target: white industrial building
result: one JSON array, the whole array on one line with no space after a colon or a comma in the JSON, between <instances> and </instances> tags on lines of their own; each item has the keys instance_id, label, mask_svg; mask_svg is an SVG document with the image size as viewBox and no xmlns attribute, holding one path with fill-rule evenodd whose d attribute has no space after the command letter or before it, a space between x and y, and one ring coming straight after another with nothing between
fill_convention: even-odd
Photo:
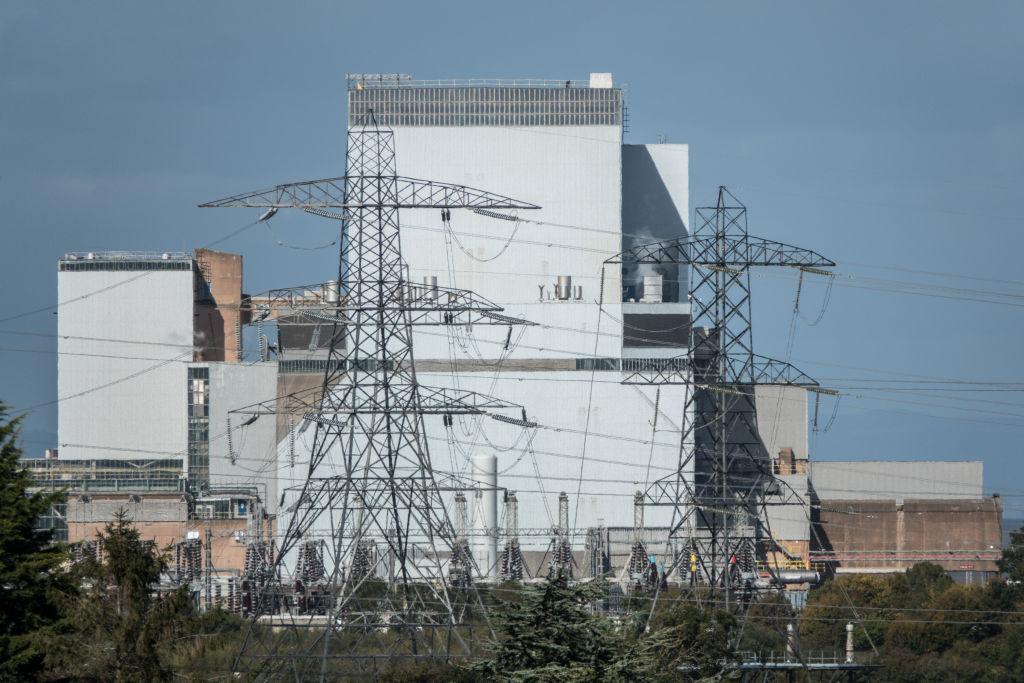
<instances>
[{"instance_id":1,"label":"white industrial building","mask_svg":"<svg viewBox=\"0 0 1024 683\"><path fill-rule=\"evenodd\" d=\"M634 244L684 235L689 211L688 148L685 144L623 144L624 96L608 74L593 74L588 82L483 82L349 81L349 125L357 125L371 108L378 123L394 130L398 174L477 187L539 205L542 209L510 215L456 211L447 225L435 211L402 212L402 248L411 281L469 290L504 307L506 314L536 323L530 326L416 327L414 341L418 382L477 391L522 405L536 429L474 416L456 416L447 428L440 417L426 419L427 438L436 477L446 482L479 482L479 490L467 492L477 563L493 575L502 519L501 491L517 492L521 547L541 563L557 521L559 493L568 494L572 543L581 552L589 529L627 530L633 526L635 492L677 471L686 387L622 385L623 373L652 364L673 364L686 353L690 323L685 268L637 269L604 262ZM201 249L196 254L70 253L60 260L60 460L177 471L182 489L253 487L270 513L281 507L278 534L288 528L288 510L304 478L313 430L266 416L246 425L230 411L321 383L326 353L315 324L279 325L274 360L242 364L242 328L254 299L243 305L240 257ZM770 454L787 447L807 462L806 403L802 390L758 389L759 422ZM776 522L794 540L807 541L806 510L789 510ZM669 524L670 507L647 508L644 524L653 529ZM806 492L806 468L796 486Z\"/></svg>"},{"instance_id":2,"label":"white industrial building","mask_svg":"<svg viewBox=\"0 0 1024 683\"><path fill-rule=\"evenodd\" d=\"M604 568L622 574L634 536L634 494L677 472L687 387L622 385L631 370L676 364L687 352L691 320L686 268L605 265L605 261L635 244L684 236L690 207L687 144L623 144L624 98L609 74L592 74L589 81L431 81L350 79L347 123L356 127L371 109L378 125L393 129L398 175L472 186L541 206L518 214L454 211L449 223L435 211L402 210L401 241L411 283L471 290L533 326L419 326L414 329L415 374L422 385L475 391L524 406L526 426L478 416L425 417L425 430L434 471L455 519L454 490L464 488L473 553L482 573L494 577L505 524L502 499L515 491L520 541L529 573L543 572L563 491L568 496L569 533L580 575L596 574L594 543L602 544ZM189 516L251 516L253 503L278 520L268 528L284 535L306 474L315 429L293 415L251 417L234 411L321 386L329 338L312 319L279 317L267 300L242 294L242 256L197 248L195 253L84 252L67 254L58 261L58 447L46 460L30 463L39 481L77 491L189 493ZM842 564L844 571L891 571L923 558L961 572L990 572L1002 503L981 498L981 463L815 463L809 461L806 392L798 387L757 386L757 427L780 484L768 493L766 521L780 555L807 568L811 559ZM647 506L643 516L645 544L662 562L671 507ZM936 555L936 539L915 536L915 520L939 514L959 531ZM258 322L258 355L243 362L243 330L262 309L273 313ZM885 519L862 538L848 522L850 514ZM309 537L324 538L337 530L314 527ZM865 551L885 546L885 556Z\"/></svg>"},{"instance_id":3,"label":"white industrial building","mask_svg":"<svg viewBox=\"0 0 1024 683\"><path fill-rule=\"evenodd\" d=\"M46 475L86 490L178 490L200 496L216 489L253 490L272 512L276 499L274 421L253 424L227 438L227 413L257 400L273 399L277 390L277 363L241 364L241 256L199 249L194 253L83 252L67 254L58 261L58 447Z\"/></svg>"},{"instance_id":4,"label":"white industrial building","mask_svg":"<svg viewBox=\"0 0 1024 683\"><path fill-rule=\"evenodd\" d=\"M427 418L426 429L435 473L474 481L495 457L498 488L517 492L522 547L543 553L556 523L559 492L569 495L570 521L580 548L587 527L632 525L634 491L676 470L685 390L680 386L660 388L621 385L622 372L634 363L677 358L686 352L690 310L674 272L662 272L663 284L644 293L638 281L643 275L603 263L634 242L683 235L689 206L687 145L623 145L623 94L607 74L594 74L589 82L484 82L349 81L349 126L359 126L370 108L379 124L393 129L399 175L463 184L527 201L542 207L516 217L454 212L448 229L435 211L402 210L402 249L412 281L469 290L504 307L505 313L537 324L525 327L417 327L414 337L418 381L425 385L459 387L521 404L539 429L525 428L480 417L455 417L452 427L444 427L440 418ZM496 532L492 511L501 498L492 491L467 496L480 551L477 563L493 567ZM301 483L302 467L283 469L281 490ZM649 512L647 524L667 524L669 511L663 508ZM291 461L290 445L281 444L282 458Z\"/></svg>"}]
</instances>

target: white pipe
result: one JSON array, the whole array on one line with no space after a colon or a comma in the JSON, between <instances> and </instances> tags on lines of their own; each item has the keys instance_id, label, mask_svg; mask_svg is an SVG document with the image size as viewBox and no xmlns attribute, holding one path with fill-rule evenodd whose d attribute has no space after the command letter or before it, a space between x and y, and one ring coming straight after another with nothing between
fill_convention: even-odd
<instances>
[{"instance_id":1,"label":"white pipe","mask_svg":"<svg viewBox=\"0 0 1024 683\"><path fill-rule=\"evenodd\" d=\"M479 455L471 458L471 478L477 489L474 496L473 511L473 539L472 548L474 557L482 577L498 578L498 542L497 457L492 455Z\"/></svg>"}]
</instances>

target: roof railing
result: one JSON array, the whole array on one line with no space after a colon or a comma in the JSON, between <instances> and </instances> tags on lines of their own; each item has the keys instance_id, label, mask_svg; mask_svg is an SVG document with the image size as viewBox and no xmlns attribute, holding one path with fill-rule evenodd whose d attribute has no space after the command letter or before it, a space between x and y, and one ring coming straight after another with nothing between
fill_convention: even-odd
<instances>
[{"instance_id":1,"label":"roof railing","mask_svg":"<svg viewBox=\"0 0 1024 683\"><path fill-rule=\"evenodd\" d=\"M347 74L348 90L395 88L446 87L522 87L545 88L590 88L590 83L586 80L564 80L527 78L499 79L450 79L414 80L406 74Z\"/></svg>"},{"instance_id":2,"label":"roof railing","mask_svg":"<svg viewBox=\"0 0 1024 683\"><path fill-rule=\"evenodd\" d=\"M66 261L85 261L89 260L106 261L133 261L186 260L192 260L192 255L186 252L153 252L131 251L96 251L94 252L69 252L64 254L61 260Z\"/></svg>"}]
</instances>

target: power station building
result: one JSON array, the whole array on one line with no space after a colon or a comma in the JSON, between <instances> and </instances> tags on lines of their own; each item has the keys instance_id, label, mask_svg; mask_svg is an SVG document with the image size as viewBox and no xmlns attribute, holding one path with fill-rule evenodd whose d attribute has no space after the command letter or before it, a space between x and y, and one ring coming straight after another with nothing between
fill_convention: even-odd
<instances>
[{"instance_id":1,"label":"power station building","mask_svg":"<svg viewBox=\"0 0 1024 683\"><path fill-rule=\"evenodd\" d=\"M414 334L417 376L424 385L468 389L522 405L528 418L541 426L535 430L475 416L455 416L451 426L429 417L425 426L435 472L465 481L496 476L499 487L516 493L523 546L543 555L556 525L560 492L568 494L569 523L581 548L587 527L632 525L634 491L676 470L686 388L622 386L622 374L643 365L679 363L688 343L690 310L677 268L641 272L603 263L634 243L684 235L689 208L688 147L684 144L623 144L624 98L609 74L592 74L589 81L435 81L349 79L348 126L363 126L370 111L377 124L393 129L398 174L478 187L538 204L541 210L511 214L456 212L445 222L437 211L402 210L401 240L411 283L469 290L504 307L504 314L536 323L527 327L417 328ZM494 537L486 563L493 570L497 531L491 511L501 504L493 490L467 497L475 533ZM650 510L647 524L668 524L668 509ZM282 492L301 483L302 470L285 486L288 470L282 469Z\"/></svg>"},{"instance_id":2,"label":"power station building","mask_svg":"<svg viewBox=\"0 0 1024 683\"><path fill-rule=\"evenodd\" d=\"M147 537L161 544L184 537L199 519L219 527L217 541L232 558L257 517L268 518L276 512L276 445L273 421L251 425L243 436L227 437L228 412L256 396L271 398L277 394L277 363L242 363L242 256L198 248L195 253L86 252L65 254L58 262L58 448L48 449L45 458L26 461L40 487L69 490L69 499L48 522L69 542L90 541L122 507Z\"/></svg>"},{"instance_id":3,"label":"power station building","mask_svg":"<svg viewBox=\"0 0 1024 683\"><path fill-rule=\"evenodd\" d=\"M402 209L401 238L409 281L418 287L469 289L531 325L415 327L415 375L423 385L470 390L522 405L525 424L479 416L426 416L425 427L434 473L447 490L450 518L456 518L454 490L463 489L475 558L484 576L495 577L505 519L503 501L516 500L519 537L529 575L542 575L561 507L566 508L577 576L624 571L634 536L636 492L677 471L688 387L622 385L625 374L642 369L676 367L687 352L691 318L685 267L638 268L605 262L635 244L684 236L690 208L687 144L624 144L625 101L609 74L592 74L588 81L420 81L353 76L348 83L348 126L362 126L368 117L393 130L398 174L478 187L540 205L537 211L457 213ZM326 367L329 332L314 320L278 317L269 298L243 294L242 257L200 248L194 254L106 252L69 253L59 260L58 452L30 463L41 485L72 488L64 519L70 541L91 538L121 501L157 541L198 531L197 520L225 520L217 531L232 565L244 561L243 547L255 528L287 529L305 476L315 431L282 415L245 420L232 411L321 386ZM841 464L810 462L806 392L796 387L759 386L756 391L757 425L776 476L805 500L805 505L769 507L767 522L782 558L808 569L814 561L840 563L843 568L903 569L905 558L865 565L856 554L874 543L842 520L887 525L883 541L907 558L913 554L908 509L924 515L944 504L938 490L915 492L908 473L891 486L909 486L907 496L850 495L848 480L878 488L863 468L846 478ZM957 552L985 547L999 518L998 503L982 497L980 466L955 504L975 516L960 525ZM644 537L649 551L664 563L670 507L643 509ZM948 554L948 570L973 563ZM335 280L319 294L342 296ZM251 314L262 307L270 313L254 321Z\"/></svg>"}]
</instances>

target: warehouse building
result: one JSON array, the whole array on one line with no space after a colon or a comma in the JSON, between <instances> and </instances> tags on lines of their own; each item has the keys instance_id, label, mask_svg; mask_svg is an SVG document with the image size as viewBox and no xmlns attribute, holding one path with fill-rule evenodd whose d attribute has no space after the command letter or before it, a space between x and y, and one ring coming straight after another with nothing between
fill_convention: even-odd
<instances>
[{"instance_id":1,"label":"warehouse building","mask_svg":"<svg viewBox=\"0 0 1024 683\"><path fill-rule=\"evenodd\" d=\"M980 582L998 573L996 562L1001 556L1002 504L999 495L987 496L983 494L983 466L979 461L819 461L810 464L813 520L811 558L841 573L884 573L904 570L919 562L933 562L943 567L956 579L965 582Z\"/></svg>"}]
</instances>

